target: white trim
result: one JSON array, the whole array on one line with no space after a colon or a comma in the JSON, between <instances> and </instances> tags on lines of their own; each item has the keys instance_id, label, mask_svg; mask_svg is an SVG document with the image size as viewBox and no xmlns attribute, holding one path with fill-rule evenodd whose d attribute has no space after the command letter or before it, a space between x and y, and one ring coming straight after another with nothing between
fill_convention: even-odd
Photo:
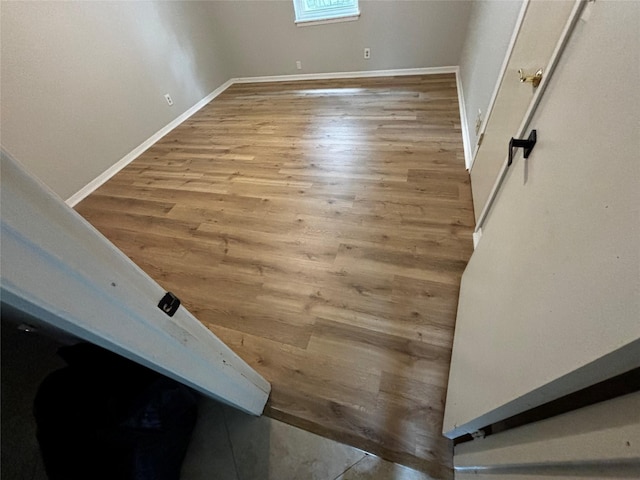
<instances>
[{"instance_id":1,"label":"white trim","mask_svg":"<svg viewBox=\"0 0 640 480\"><path fill-rule=\"evenodd\" d=\"M106 170L99 175L78 191L66 200L66 204L72 208L106 182L162 138L210 102L233 84L233 80L229 80L223 84L175 119L154 134Z\"/></svg>"},{"instance_id":2,"label":"white trim","mask_svg":"<svg viewBox=\"0 0 640 480\"><path fill-rule=\"evenodd\" d=\"M300 27L313 26L327 24L346 22L354 21L358 20L360 16L360 11L356 14L352 14L340 17L337 17L319 20L305 20L295 21L296 26Z\"/></svg>"},{"instance_id":3,"label":"white trim","mask_svg":"<svg viewBox=\"0 0 640 480\"><path fill-rule=\"evenodd\" d=\"M485 114L484 119L479 130L478 139L484 133L496 101L499 90L505 76L509 62L519 34L524 21L525 16L530 0L524 0L517 18L514 30L511 37L496 83ZM468 168L470 172L475 161L479 148L479 144L476 143Z\"/></svg>"},{"instance_id":4,"label":"white trim","mask_svg":"<svg viewBox=\"0 0 640 480\"><path fill-rule=\"evenodd\" d=\"M241 77L232 79L233 83L243 84L248 83L279 82L309 80L323 80L338 79L379 77L394 76L421 75L456 73L458 68L457 66L445 66L443 67L434 67L380 70L364 71L340 72L300 74L250 77Z\"/></svg>"},{"instance_id":5,"label":"white trim","mask_svg":"<svg viewBox=\"0 0 640 480\"><path fill-rule=\"evenodd\" d=\"M468 125L466 113L466 105L464 97L460 72L460 68L456 66L456 82L459 108L464 154L466 169L470 171L473 160L471 153L471 149Z\"/></svg>"},{"instance_id":6,"label":"white trim","mask_svg":"<svg viewBox=\"0 0 640 480\"><path fill-rule=\"evenodd\" d=\"M445 66L443 67L435 67L400 69L365 71L320 73L232 78L227 81L208 95L146 140L66 200L66 204L72 208L106 182L143 153L159 140L210 102L233 84L297 81L302 80L318 80L398 76L444 74L455 73L457 78L458 66ZM465 151L465 163L466 161L466 149Z\"/></svg>"}]
</instances>

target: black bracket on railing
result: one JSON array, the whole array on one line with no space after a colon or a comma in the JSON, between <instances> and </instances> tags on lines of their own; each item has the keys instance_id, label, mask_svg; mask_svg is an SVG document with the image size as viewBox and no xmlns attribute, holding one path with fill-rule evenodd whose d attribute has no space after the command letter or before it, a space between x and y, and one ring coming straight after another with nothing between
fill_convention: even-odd
<instances>
[{"instance_id":1,"label":"black bracket on railing","mask_svg":"<svg viewBox=\"0 0 640 480\"><path fill-rule=\"evenodd\" d=\"M513 161L514 149L517 148L523 148L524 152L523 154L524 158L528 158L535 145L537 141L537 130L533 129L529 135L528 139L516 139L512 137L509 143L509 147L508 162L507 166L511 165Z\"/></svg>"}]
</instances>

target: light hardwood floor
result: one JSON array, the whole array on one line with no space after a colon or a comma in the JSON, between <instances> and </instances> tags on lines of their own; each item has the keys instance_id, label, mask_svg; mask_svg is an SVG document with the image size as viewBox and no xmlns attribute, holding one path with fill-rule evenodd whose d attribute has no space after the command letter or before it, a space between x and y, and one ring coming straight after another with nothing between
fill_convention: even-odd
<instances>
[{"instance_id":1,"label":"light hardwood floor","mask_svg":"<svg viewBox=\"0 0 640 480\"><path fill-rule=\"evenodd\" d=\"M234 85L155 145L80 204L76 209L166 289L174 292L199 319L272 383L273 389L266 411L270 416L426 472L437 478L451 478L451 444L440 436L460 278L472 250L473 213L469 179L464 163L454 75L427 76Z\"/></svg>"}]
</instances>

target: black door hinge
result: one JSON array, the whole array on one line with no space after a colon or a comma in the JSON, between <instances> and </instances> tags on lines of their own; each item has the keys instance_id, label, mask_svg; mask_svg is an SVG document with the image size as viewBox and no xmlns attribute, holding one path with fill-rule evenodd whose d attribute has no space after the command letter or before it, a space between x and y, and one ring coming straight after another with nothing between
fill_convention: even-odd
<instances>
[{"instance_id":1,"label":"black door hinge","mask_svg":"<svg viewBox=\"0 0 640 480\"><path fill-rule=\"evenodd\" d=\"M180 301L175 295L168 291L164 296L159 302L158 307L169 316L172 317L175 313L180 305Z\"/></svg>"}]
</instances>

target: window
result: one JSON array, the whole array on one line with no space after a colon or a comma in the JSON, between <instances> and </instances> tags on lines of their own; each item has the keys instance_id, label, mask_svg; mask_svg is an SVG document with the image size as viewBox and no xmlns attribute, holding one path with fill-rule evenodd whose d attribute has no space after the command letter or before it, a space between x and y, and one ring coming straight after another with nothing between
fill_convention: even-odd
<instances>
[{"instance_id":1,"label":"window","mask_svg":"<svg viewBox=\"0 0 640 480\"><path fill-rule=\"evenodd\" d=\"M353 20L357 19L360 14L358 4L358 0L293 0L296 20L297 24L316 22L339 21Z\"/></svg>"}]
</instances>

